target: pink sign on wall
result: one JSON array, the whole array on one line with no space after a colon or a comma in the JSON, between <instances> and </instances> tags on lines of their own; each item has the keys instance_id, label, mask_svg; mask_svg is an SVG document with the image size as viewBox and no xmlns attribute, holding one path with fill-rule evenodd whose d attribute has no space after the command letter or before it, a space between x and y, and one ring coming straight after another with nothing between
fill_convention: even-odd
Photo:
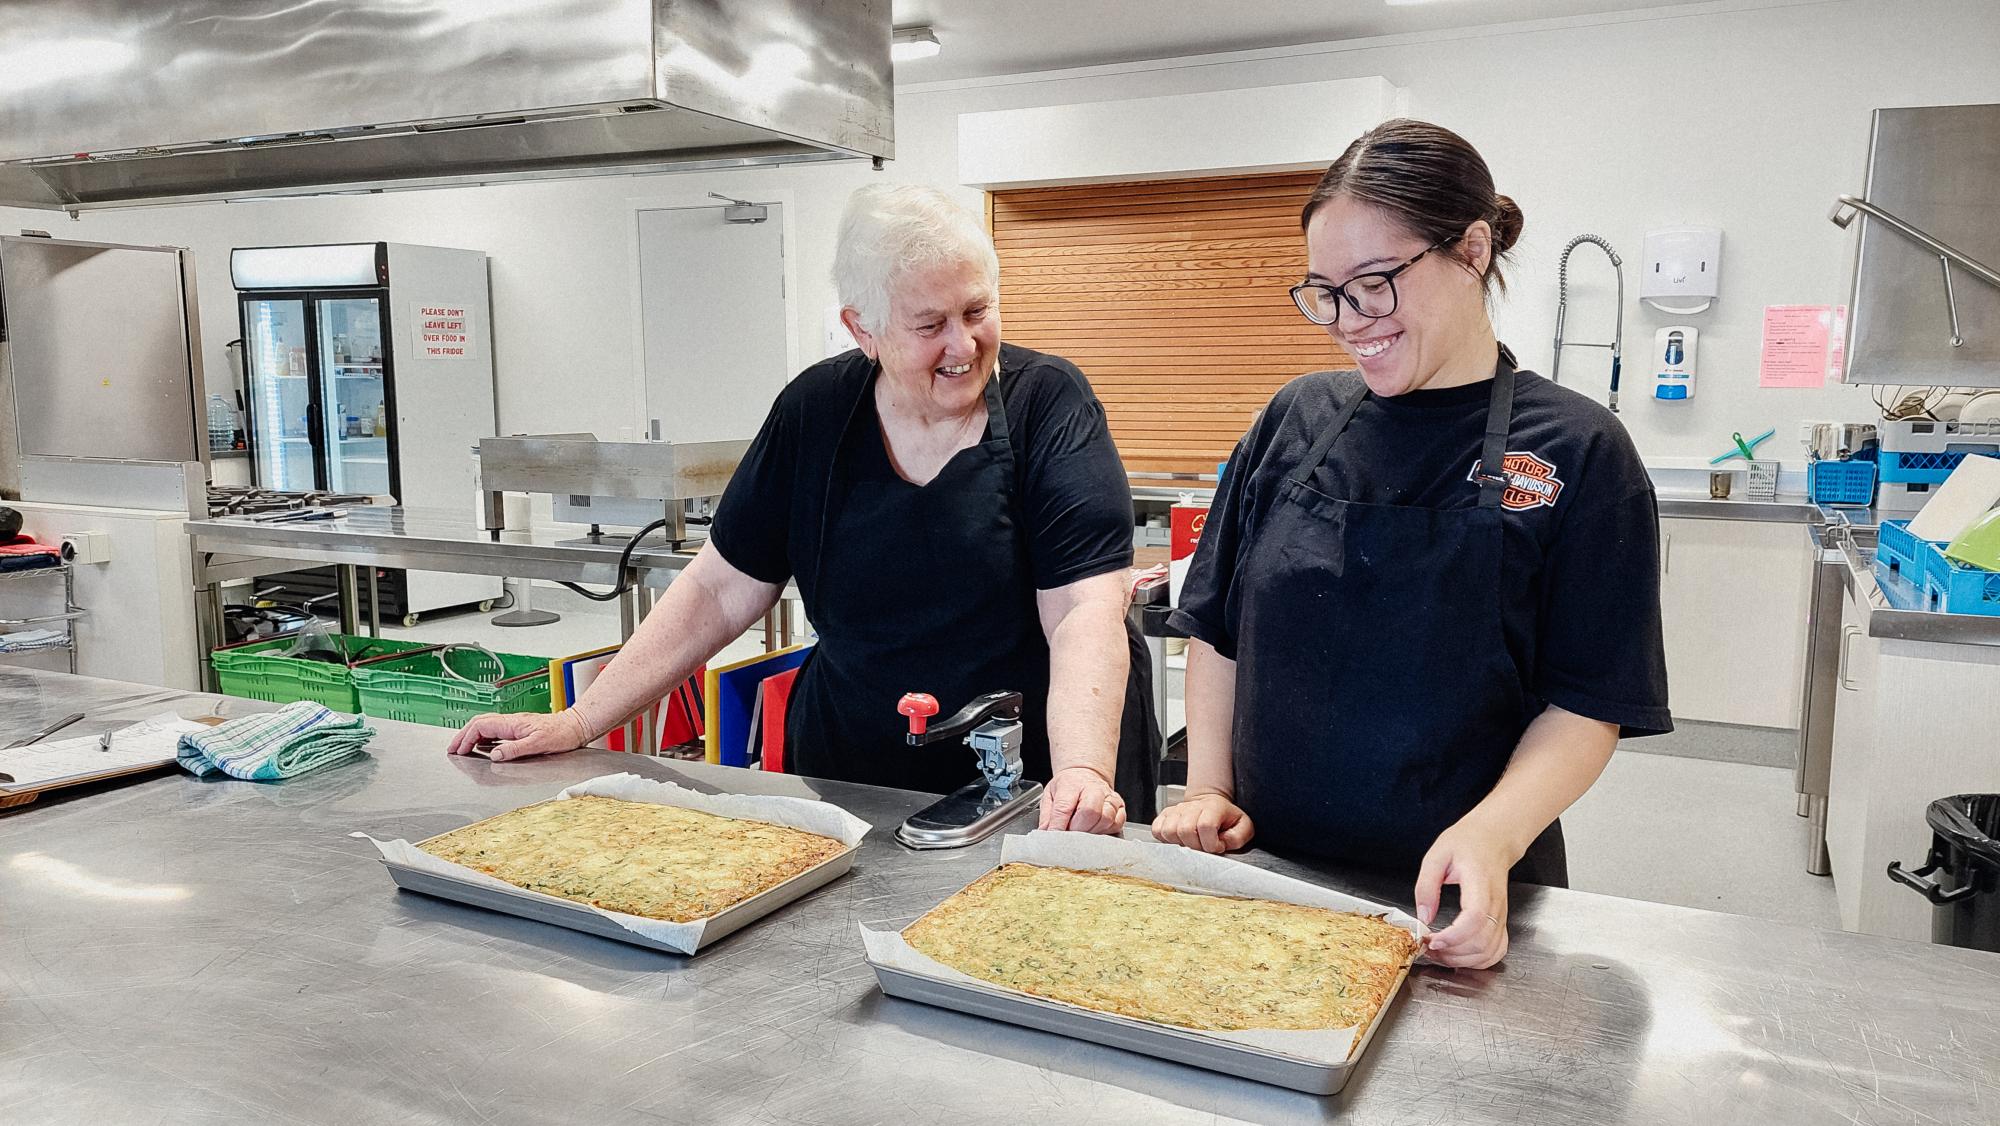
<instances>
[{"instance_id":1,"label":"pink sign on wall","mask_svg":"<svg viewBox=\"0 0 2000 1126\"><path fill-rule=\"evenodd\" d=\"M1828 380L1840 381L1843 377L1844 361L1845 307L1824 305L1778 305L1765 308L1759 376L1759 387L1801 389L1823 387Z\"/></svg>"}]
</instances>

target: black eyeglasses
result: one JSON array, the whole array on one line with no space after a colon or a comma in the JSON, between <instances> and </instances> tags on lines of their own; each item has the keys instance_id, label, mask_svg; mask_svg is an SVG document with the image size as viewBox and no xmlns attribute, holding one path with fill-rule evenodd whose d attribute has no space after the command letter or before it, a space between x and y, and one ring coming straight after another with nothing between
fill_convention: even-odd
<instances>
[{"instance_id":1,"label":"black eyeglasses","mask_svg":"<svg viewBox=\"0 0 2000 1126\"><path fill-rule=\"evenodd\" d=\"M1452 236L1430 246L1392 269L1358 275L1338 286L1320 282L1307 282L1291 287L1290 293L1299 310L1314 324L1329 326L1337 323L1343 301L1358 315L1371 321L1396 312L1399 297L1393 280L1431 253L1455 243L1461 236Z\"/></svg>"}]
</instances>

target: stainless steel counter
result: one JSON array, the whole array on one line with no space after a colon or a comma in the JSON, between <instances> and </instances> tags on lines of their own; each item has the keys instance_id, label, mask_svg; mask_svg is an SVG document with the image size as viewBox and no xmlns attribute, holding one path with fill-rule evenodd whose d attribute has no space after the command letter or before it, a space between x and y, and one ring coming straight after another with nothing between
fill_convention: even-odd
<instances>
[{"instance_id":1,"label":"stainless steel counter","mask_svg":"<svg viewBox=\"0 0 2000 1126\"><path fill-rule=\"evenodd\" d=\"M236 555L265 559L402 568L611 585L616 584L622 543L590 544L559 540L548 532L505 531L497 541L474 525L471 512L397 507L355 507L343 519L269 524L238 517L188 521L186 528L194 538L197 551L218 556L209 569L226 577L227 558ZM636 571L673 573L685 567L693 553L641 548L630 561Z\"/></svg>"},{"instance_id":2,"label":"stainless steel counter","mask_svg":"<svg viewBox=\"0 0 2000 1126\"><path fill-rule=\"evenodd\" d=\"M286 783L200 782L178 774L32 806L0 818L0 1115L21 1123L762 1123L1284 1122L1399 1123L1991 1123L2000 1119L2000 957L1572 892L1522 889L1513 914L1514 948L1502 970L1478 973L1419 968L1345 1093L1324 1100L882 996L863 960L854 924L918 914L995 863L997 841L956 853L909 853L886 830L929 798L924 795L594 752L502 765L443 756L444 731L383 722L371 760ZM621 768L706 788L823 795L876 824L853 874L689 960L394 890L361 832L417 839L553 793L566 783ZM173 706L200 715L214 700L68 676L0 669L0 736L77 709L91 714L80 732ZM1247 861L1383 898L1408 892L1251 853Z\"/></svg>"},{"instance_id":3,"label":"stainless steel counter","mask_svg":"<svg viewBox=\"0 0 2000 1126\"><path fill-rule=\"evenodd\" d=\"M1822 522L1822 509L1804 496L1780 494L1776 499L1767 501L1742 499L1735 497L1717 500L1702 494L1658 493L1657 498L1660 516L1668 518L1719 519L1814 524Z\"/></svg>"}]
</instances>

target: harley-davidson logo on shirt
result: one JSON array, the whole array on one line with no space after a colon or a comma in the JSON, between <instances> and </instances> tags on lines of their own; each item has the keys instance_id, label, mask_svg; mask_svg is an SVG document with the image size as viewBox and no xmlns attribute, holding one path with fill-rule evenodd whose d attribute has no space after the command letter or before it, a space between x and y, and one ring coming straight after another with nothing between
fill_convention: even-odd
<instances>
[{"instance_id":1,"label":"harley-davidson logo on shirt","mask_svg":"<svg viewBox=\"0 0 2000 1126\"><path fill-rule=\"evenodd\" d=\"M1504 489L1501 502L1504 508L1517 511L1532 509L1538 506L1554 506L1565 482L1556 476L1556 467L1533 453L1510 451L1503 457L1503 471L1508 483ZM1478 482L1480 465L1476 459L1468 473L1467 481Z\"/></svg>"}]
</instances>

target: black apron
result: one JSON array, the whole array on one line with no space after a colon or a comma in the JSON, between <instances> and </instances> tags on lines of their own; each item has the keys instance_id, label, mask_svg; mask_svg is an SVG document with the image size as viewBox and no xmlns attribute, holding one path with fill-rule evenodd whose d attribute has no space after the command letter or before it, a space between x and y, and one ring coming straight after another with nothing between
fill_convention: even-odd
<instances>
[{"instance_id":1,"label":"black apron","mask_svg":"<svg viewBox=\"0 0 2000 1126\"><path fill-rule=\"evenodd\" d=\"M1252 818L1258 845L1413 874L1435 838L1489 794L1540 703L1526 692L1505 644L1501 611L1503 462L1513 403L1515 368L1504 352L1493 377L1480 464L1480 496L1474 508L1436 509L1360 503L1327 496L1312 485L1313 476L1368 394L1354 396L1290 477L1245 548L1234 585L1243 592L1238 636L1234 732L1236 801ZM1530 848L1510 878L1559 886L1567 882L1559 825L1553 825Z\"/></svg>"},{"instance_id":2,"label":"black apron","mask_svg":"<svg viewBox=\"0 0 2000 1126\"><path fill-rule=\"evenodd\" d=\"M978 695L1004 688L1024 694L1023 761L1027 778L1046 781L1051 772L1045 712L1051 674L1018 498L1020 479L997 373L986 382L987 437L953 456L932 481L920 488L895 474L855 475L855 442L882 442L878 427L856 430L880 370L866 380L846 417L829 476L811 604L804 608L819 637L795 685L787 716L787 766L800 775L942 793L979 778L975 753L959 739L911 749L904 740L908 722L895 708L907 692L929 692L947 716ZM1150 667L1143 641L1127 626L1133 668L1128 678L1116 779L1133 821L1151 819L1158 770L1159 736L1150 701Z\"/></svg>"}]
</instances>

